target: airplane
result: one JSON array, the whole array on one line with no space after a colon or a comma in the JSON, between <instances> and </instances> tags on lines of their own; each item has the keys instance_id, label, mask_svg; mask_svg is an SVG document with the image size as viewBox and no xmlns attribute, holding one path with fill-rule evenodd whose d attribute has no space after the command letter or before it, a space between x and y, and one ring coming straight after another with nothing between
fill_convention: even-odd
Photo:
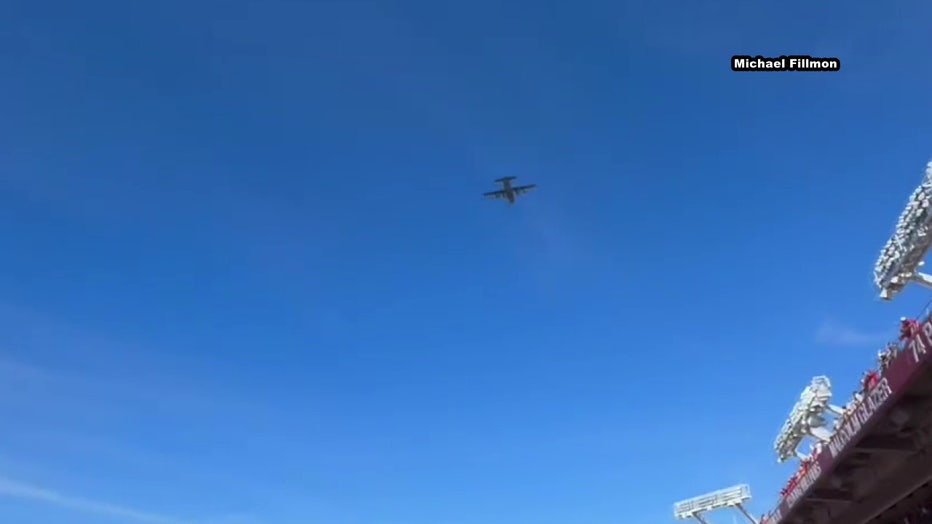
<instances>
[{"instance_id":1,"label":"airplane","mask_svg":"<svg viewBox=\"0 0 932 524\"><path fill-rule=\"evenodd\" d=\"M515 203L517 196L525 193L535 188L537 184L533 184L521 186L512 186L511 181L517 177L506 177L495 180L496 183L502 184L502 189L500 190L484 193L483 196L494 198L504 198L511 204Z\"/></svg>"}]
</instances>

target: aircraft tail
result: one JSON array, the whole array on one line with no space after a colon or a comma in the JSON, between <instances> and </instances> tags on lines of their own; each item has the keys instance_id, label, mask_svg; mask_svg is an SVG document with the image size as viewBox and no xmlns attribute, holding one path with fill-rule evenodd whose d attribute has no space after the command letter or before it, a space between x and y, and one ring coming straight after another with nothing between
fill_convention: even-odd
<instances>
[{"instance_id":1,"label":"aircraft tail","mask_svg":"<svg viewBox=\"0 0 932 524\"><path fill-rule=\"evenodd\" d=\"M501 178L495 180L495 182L500 183L513 180L517 178L514 176L510 176Z\"/></svg>"}]
</instances>

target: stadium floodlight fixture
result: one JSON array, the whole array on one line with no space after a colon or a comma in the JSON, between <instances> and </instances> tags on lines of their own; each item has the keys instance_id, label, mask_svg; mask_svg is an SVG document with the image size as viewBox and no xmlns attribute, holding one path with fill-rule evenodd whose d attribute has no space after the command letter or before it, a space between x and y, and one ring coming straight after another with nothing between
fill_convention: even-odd
<instances>
[{"instance_id":1,"label":"stadium floodlight fixture","mask_svg":"<svg viewBox=\"0 0 932 524\"><path fill-rule=\"evenodd\" d=\"M898 221L893 234L884 246L874 268L874 282L879 290L881 299L890 300L911 282L932 288L932 276L919 271L923 264L923 259L932 244L932 172L932 161L927 166L921 183L912 194Z\"/></svg>"},{"instance_id":2,"label":"stadium floodlight fixture","mask_svg":"<svg viewBox=\"0 0 932 524\"><path fill-rule=\"evenodd\" d=\"M744 508L743 504L752 498L748 484L742 484L675 503L673 509L674 517L679 520L694 518L702 523L707 524L702 515L706 512L731 507L738 508L754 524L758 524Z\"/></svg>"},{"instance_id":3,"label":"stadium floodlight fixture","mask_svg":"<svg viewBox=\"0 0 932 524\"><path fill-rule=\"evenodd\" d=\"M799 399L793 407L783 426L775 439L774 448L779 462L784 462L793 457L801 457L797 450L801 441L808 436L824 442L829 440L831 433L827 428L826 412L840 413L841 409L830 404L832 393L831 383L827 376L815 376L801 394Z\"/></svg>"}]
</instances>

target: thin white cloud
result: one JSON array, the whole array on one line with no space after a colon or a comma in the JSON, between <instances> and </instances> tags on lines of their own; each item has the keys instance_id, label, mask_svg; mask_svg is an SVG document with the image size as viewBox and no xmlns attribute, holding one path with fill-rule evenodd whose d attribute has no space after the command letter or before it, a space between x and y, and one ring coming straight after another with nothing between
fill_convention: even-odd
<instances>
[{"instance_id":1,"label":"thin white cloud","mask_svg":"<svg viewBox=\"0 0 932 524\"><path fill-rule=\"evenodd\" d=\"M97 500L64 494L47 488L0 476L0 497L10 498L35 502L84 513L113 518L128 523L153 524L244 524L257 522L251 517L242 515L230 515L218 517L194 520L150 512Z\"/></svg>"},{"instance_id":2,"label":"thin white cloud","mask_svg":"<svg viewBox=\"0 0 932 524\"><path fill-rule=\"evenodd\" d=\"M78 413L85 409L99 414L115 409L123 409L128 404L139 406L140 400L159 397L159 393L144 385L134 388L131 383L98 378L84 373L38 366L8 357L0 350L0 412L27 410L31 413L42 413L27 423L28 429L12 428L9 433L29 436L32 440L31 449L42 445L57 446L60 451L116 459L122 463L132 462L139 467L147 467L155 462L164 467L172 460L159 452L136 446L127 446L116 440L101 437L57 420L59 412ZM158 514L107 502L89 499L62 493L49 488L5 477L0 473L0 498L15 498L77 511L111 517L121 522L145 524L254 524L259 521L250 515L224 514L195 519L183 519L175 516ZM183 424L174 416L166 415L165 424ZM189 468L186 464L171 462L171 466L181 471ZM199 471L197 477L214 478L213 474L205 475Z\"/></svg>"},{"instance_id":3,"label":"thin white cloud","mask_svg":"<svg viewBox=\"0 0 932 524\"><path fill-rule=\"evenodd\" d=\"M62 494L53 490L33 485L8 478L0 477L0 496L42 503L76 511L121 519L127 522L134 522L148 524L195 524L191 521L185 520L174 517L152 513L104 502Z\"/></svg>"},{"instance_id":4,"label":"thin white cloud","mask_svg":"<svg viewBox=\"0 0 932 524\"><path fill-rule=\"evenodd\" d=\"M863 330L832 320L825 320L820 326L816 333L816 341L820 344L829 346L846 347L856 347L877 346L882 345L894 338L893 332L867 331Z\"/></svg>"}]
</instances>

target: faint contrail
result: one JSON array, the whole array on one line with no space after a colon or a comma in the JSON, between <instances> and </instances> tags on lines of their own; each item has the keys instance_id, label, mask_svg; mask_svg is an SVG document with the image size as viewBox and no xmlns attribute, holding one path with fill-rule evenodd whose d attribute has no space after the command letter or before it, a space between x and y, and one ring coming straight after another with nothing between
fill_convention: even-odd
<instances>
[{"instance_id":1,"label":"faint contrail","mask_svg":"<svg viewBox=\"0 0 932 524\"><path fill-rule=\"evenodd\" d=\"M821 324L816 333L816 341L821 344L832 346L847 347L880 346L892 338L891 334L893 329L886 333L882 332L868 332L828 319Z\"/></svg>"},{"instance_id":2,"label":"faint contrail","mask_svg":"<svg viewBox=\"0 0 932 524\"><path fill-rule=\"evenodd\" d=\"M183 520L172 517L150 513L108 503L77 497L65 495L52 490L7 478L0 477L0 496L39 502L77 511L118 518L128 521L151 524L193 524L189 521Z\"/></svg>"}]
</instances>

